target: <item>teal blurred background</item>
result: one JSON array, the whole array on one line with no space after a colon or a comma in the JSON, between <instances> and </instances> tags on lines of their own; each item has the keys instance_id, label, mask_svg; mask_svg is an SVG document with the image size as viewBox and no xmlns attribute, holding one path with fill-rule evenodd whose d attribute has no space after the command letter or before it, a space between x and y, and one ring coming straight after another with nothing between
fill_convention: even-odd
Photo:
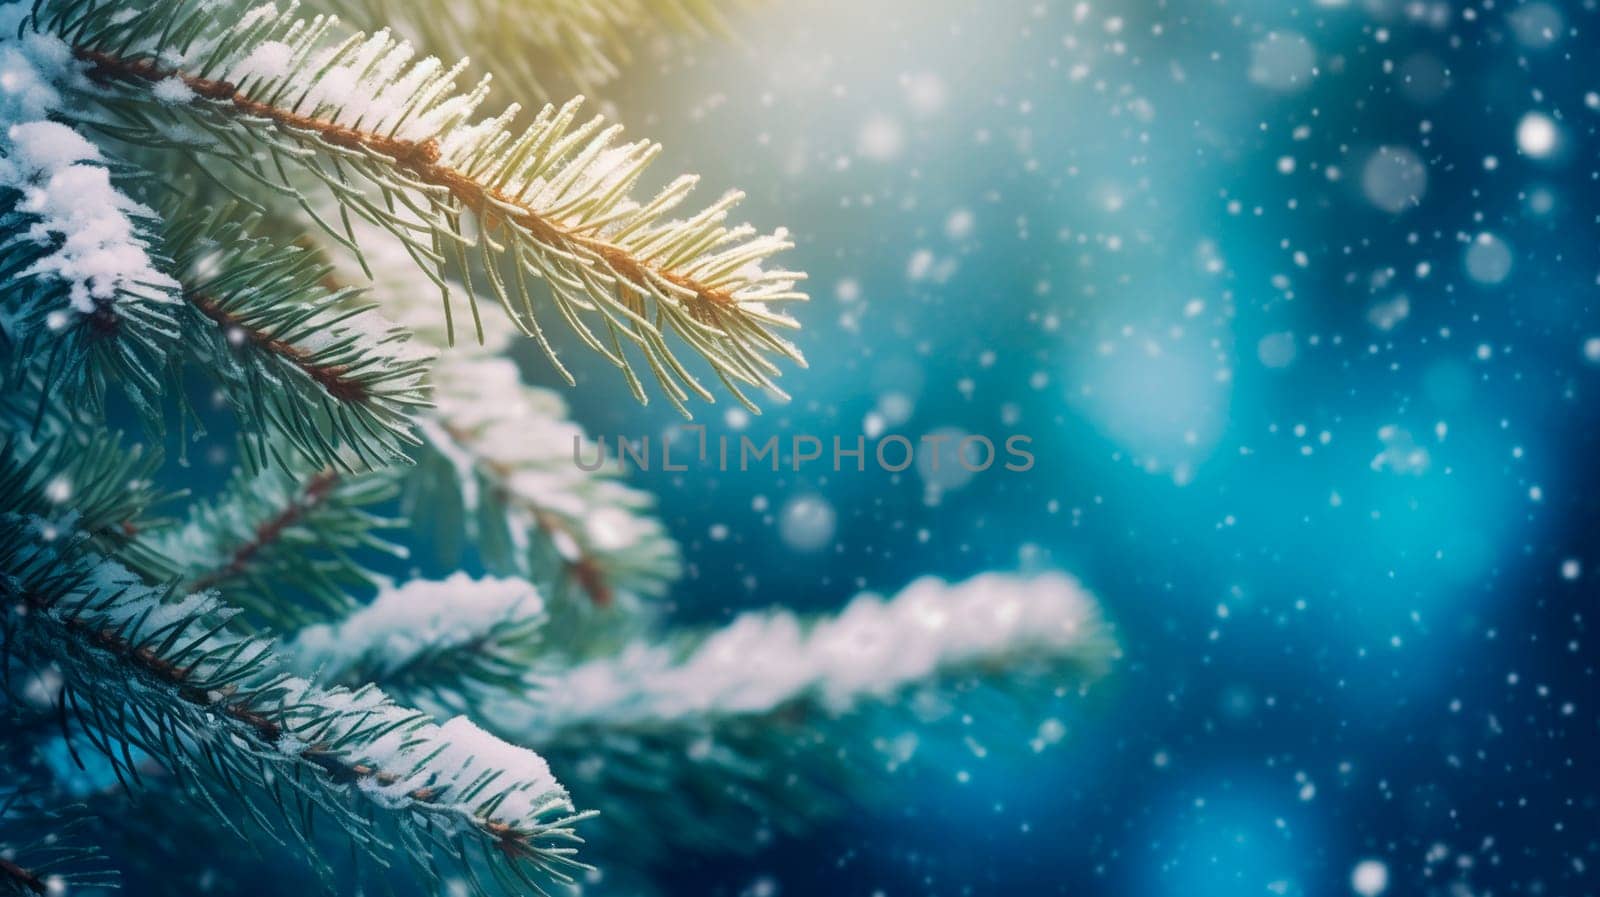
<instances>
[{"instance_id":1,"label":"teal blurred background","mask_svg":"<svg viewBox=\"0 0 1600 897\"><path fill-rule=\"evenodd\" d=\"M752 222L793 228L813 295L799 340L812 366L784 377L794 399L755 418L717 407L700 414L713 436L958 432L1034 437L1035 469L952 479L878 472L636 474L685 548L691 575L673 595L680 619L712 620L769 603L828 610L860 589L894 590L916 575L1055 566L1077 574L1101 598L1125 654L1106 679L1060 703L1066 738L1035 751L1033 721L975 715L885 781L885 792L809 840L777 839L749 858L686 859L665 874L672 894L1087 895L1594 894L1598 857L1594 623L1600 321L1596 321L1600 14L1592 1L1518 3L1504 0L1280 0L991 3L808 0L757 5L735 19L735 42L661 40L603 100L632 130L664 141L663 171L700 170L710 191L742 186ZM670 408L635 409L610 372L589 364L572 400L591 433L643 435L675 426ZM533 379L556 380L530 355Z\"/></svg>"}]
</instances>

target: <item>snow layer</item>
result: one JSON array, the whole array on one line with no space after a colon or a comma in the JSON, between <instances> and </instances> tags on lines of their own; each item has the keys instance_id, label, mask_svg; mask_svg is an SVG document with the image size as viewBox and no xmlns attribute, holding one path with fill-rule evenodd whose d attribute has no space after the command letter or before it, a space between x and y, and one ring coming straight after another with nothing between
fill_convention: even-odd
<instances>
[{"instance_id":1,"label":"snow layer","mask_svg":"<svg viewBox=\"0 0 1600 897\"><path fill-rule=\"evenodd\" d=\"M658 594L677 571L677 548L659 521L648 514L653 498L617 480L615 464L593 472L580 468L574 458L595 459L602 451L568 415L566 404L557 392L525 385L515 362L507 358L445 353L433 367L433 420L422 428L425 436L456 468L464 505L475 512L489 485L504 504L511 533L543 532L564 560L592 562L612 589L635 594Z\"/></svg>"},{"instance_id":2,"label":"snow layer","mask_svg":"<svg viewBox=\"0 0 1600 897\"><path fill-rule=\"evenodd\" d=\"M524 580L488 577L475 580L462 572L440 581L416 580L382 589L374 602L338 622L307 627L287 646L297 668L309 673L319 672L326 678L337 679L341 671L360 665L385 672L405 665L425 651L447 650L482 639L504 622L541 616L545 607L536 589Z\"/></svg>"},{"instance_id":3,"label":"snow layer","mask_svg":"<svg viewBox=\"0 0 1600 897\"><path fill-rule=\"evenodd\" d=\"M20 18L27 11L26 3L0 6L0 185L21 193L14 210L26 214L27 228L9 236L11 242L28 242L53 249L15 276L55 278L67 283L70 307L85 315L126 296L167 302L177 283L154 265L140 232L141 222L154 218L154 213L113 186L99 149L72 128L47 118L64 106L60 88L81 78L69 50L59 39L27 30L17 39Z\"/></svg>"},{"instance_id":4,"label":"snow layer","mask_svg":"<svg viewBox=\"0 0 1600 897\"><path fill-rule=\"evenodd\" d=\"M539 827L545 815L572 812L570 800L542 757L532 751L497 739L460 715L439 726L416 711L394 704L379 690L370 686L356 691L322 689L303 679L289 679L282 683L287 738L279 744L279 751L295 755L306 750L306 743L297 736L314 734L319 744L342 744L338 754L345 764L374 770L357 781L362 792L384 806L400 810L417 803L444 807L476 819L505 824L525 833Z\"/></svg>"},{"instance_id":5,"label":"snow layer","mask_svg":"<svg viewBox=\"0 0 1600 897\"><path fill-rule=\"evenodd\" d=\"M589 721L612 724L706 715L762 713L801 697L815 696L830 712L845 712L864 699L883 698L920 681L987 662L1088 656L1097 652L1100 639L1096 601L1072 578L1056 573L1029 578L986 573L957 585L923 577L889 600L869 593L857 597L837 616L807 625L788 611L746 614L712 634L681 660L666 648L635 642L615 657L587 662L552 680L540 705L525 719L506 721L508 725L541 733Z\"/></svg>"},{"instance_id":6,"label":"snow layer","mask_svg":"<svg viewBox=\"0 0 1600 897\"><path fill-rule=\"evenodd\" d=\"M70 307L86 314L125 295L159 300L178 283L155 267L139 232L139 221L155 218L153 212L114 188L97 148L68 126L49 121L32 121L7 128L5 158L0 159L0 184L21 191L22 197L15 208L31 217L29 227L11 239L58 247L19 273L19 277L50 276L68 283Z\"/></svg>"}]
</instances>

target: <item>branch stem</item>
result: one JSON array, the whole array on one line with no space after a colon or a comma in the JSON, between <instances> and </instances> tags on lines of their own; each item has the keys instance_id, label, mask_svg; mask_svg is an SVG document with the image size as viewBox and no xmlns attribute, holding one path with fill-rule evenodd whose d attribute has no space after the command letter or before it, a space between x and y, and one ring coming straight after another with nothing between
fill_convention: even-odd
<instances>
[{"instance_id":1,"label":"branch stem","mask_svg":"<svg viewBox=\"0 0 1600 897\"><path fill-rule=\"evenodd\" d=\"M188 584L189 591L202 591L244 572L257 554L282 536L283 532L321 504L339 483L340 476L332 470L323 470L310 479L300 493L275 515L259 524L253 538L235 547L226 564L196 578Z\"/></svg>"},{"instance_id":2,"label":"branch stem","mask_svg":"<svg viewBox=\"0 0 1600 897\"><path fill-rule=\"evenodd\" d=\"M710 313L708 306L736 307L737 301L727 290L718 290L685 275L658 267L589 232L565 227L540 214L520 200L440 161L441 151L436 140L419 141L365 131L304 115L252 98L227 81L204 78L160 66L151 60L125 58L105 51L77 48L74 55L92 65L90 75L151 83L176 78L200 98L231 105L240 113L266 119L291 130L313 133L332 146L374 153L388 158L417 181L444 189L487 222L499 216L518 223L543 242L563 248L575 247L601 259L628 281L632 291L655 294L654 284L666 283L695 297L689 311L698 318Z\"/></svg>"},{"instance_id":3,"label":"branch stem","mask_svg":"<svg viewBox=\"0 0 1600 897\"><path fill-rule=\"evenodd\" d=\"M231 340L237 332L246 341L264 351L284 359L322 386L330 396L341 402L352 403L364 400L367 396L367 386L350 376L347 366L316 364L306 350L259 330L244 326L235 319L219 300L211 296L186 290L185 298L206 317L219 325Z\"/></svg>"}]
</instances>

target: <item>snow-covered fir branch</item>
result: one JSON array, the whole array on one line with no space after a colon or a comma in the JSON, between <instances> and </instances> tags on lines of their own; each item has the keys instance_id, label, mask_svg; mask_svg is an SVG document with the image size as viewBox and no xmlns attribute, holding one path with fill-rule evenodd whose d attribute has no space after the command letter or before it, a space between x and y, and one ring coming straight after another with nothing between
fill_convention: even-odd
<instances>
[{"instance_id":1,"label":"snow-covered fir branch","mask_svg":"<svg viewBox=\"0 0 1600 897\"><path fill-rule=\"evenodd\" d=\"M0 33L8 36L0 46L0 187L19 194L9 210L34 219L26 229L8 237L9 241L53 246L15 277L55 277L68 285L67 306L82 316L107 311L119 297L170 302L176 283L153 263L144 229L156 214L115 187L100 148L69 127L51 120L67 109L62 93L70 83L82 86L83 76L69 46L53 35L33 32L23 26L26 4L10 3L0 6Z\"/></svg>"},{"instance_id":2,"label":"snow-covered fir branch","mask_svg":"<svg viewBox=\"0 0 1600 897\"><path fill-rule=\"evenodd\" d=\"M0 160L0 186L20 194L11 208L14 214L31 217L33 224L10 240L53 247L13 277L55 278L68 286L66 305L79 315L115 312L115 303L121 299L170 302L177 283L151 260L149 242L143 231L157 215L113 186L109 170L99 148L68 126L42 119L9 123Z\"/></svg>"},{"instance_id":3,"label":"snow-covered fir branch","mask_svg":"<svg viewBox=\"0 0 1600 897\"><path fill-rule=\"evenodd\" d=\"M531 688L545 610L539 592L525 580L488 577L476 579L459 572L441 581L419 580L384 587L372 602L338 621L304 628L285 647L286 658L296 669L323 682L350 684L373 683L414 703L461 712L472 707L479 698L501 691L523 692Z\"/></svg>"},{"instance_id":4,"label":"snow-covered fir branch","mask_svg":"<svg viewBox=\"0 0 1600 897\"><path fill-rule=\"evenodd\" d=\"M595 450L580 426L570 421L564 400L552 391L524 385L514 363L504 358L462 359L441 362L434 371L434 409L420 425L427 442L451 465L451 478L459 486L459 501L481 539L491 530L509 550L505 554L529 575L543 579L553 573L561 587L575 590L596 605L610 605L620 592L636 595L659 595L679 572L677 549L660 522L650 515L651 497L617 480L615 471L590 473L571 462L574 441L587 450Z\"/></svg>"},{"instance_id":5,"label":"snow-covered fir branch","mask_svg":"<svg viewBox=\"0 0 1600 897\"><path fill-rule=\"evenodd\" d=\"M1037 751L1062 735L1054 703L1085 688L1116 651L1093 598L1068 576L985 574L955 585L932 578L917 580L891 599L862 594L839 614L806 620L785 611L746 614L710 632L640 639L619 652L549 676L536 696L487 705L483 717L493 730L534 747L550 759L585 805L601 811L593 828L601 850L622 844L629 862L671 856L675 848L751 849L751 832L800 832L887 787L884 775L910 762L936 721L974 715L1015 721L1018 742L1034 731Z\"/></svg>"},{"instance_id":6,"label":"snow-covered fir branch","mask_svg":"<svg viewBox=\"0 0 1600 897\"><path fill-rule=\"evenodd\" d=\"M168 589L151 587L121 564L84 549L80 536L35 517L7 514L0 518L0 583L7 611L5 653L53 663L63 678L62 706L77 717L122 778L139 776L122 743L135 745L214 800L247 784L261 790L254 799L289 800L306 810L314 808L371 851L381 845L379 825L393 826L418 869L431 872L435 853L462 864L491 863L525 879L534 869L561 880L571 861L574 814L568 796L538 755L489 736L463 717L438 725L426 715L395 704L375 687L325 689L279 671L271 641L227 635L225 625L232 612L210 592L176 596ZM266 814L252 806L246 817L266 827L278 815L303 839L302 812ZM221 809L223 823L236 825Z\"/></svg>"},{"instance_id":7,"label":"snow-covered fir branch","mask_svg":"<svg viewBox=\"0 0 1600 897\"><path fill-rule=\"evenodd\" d=\"M378 581L362 562L365 555L402 556L405 549L382 538L401 523L372 512L371 506L393 499L398 489L393 470L350 475L328 468L272 467L253 474L241 468L218 499L194 504L182 525L156 529L142 538L148 563L139 564L141 570L161 579L175 578L190 590L221 589L254 619L285 627L316 623L355 608L354 597L373 590Z\"/></svg>"},{"instance_id":8,"label":"snow-covered fir branch","mask_svg":"<svg viewBox=\"0 0 1600 897\"><path fill-rule=\"evenodd\" d=\"M839 615L806 621L787 611L746 614L696 640L687 653L662 644L637 642L611 657L586 662L554 677L539 701L507 710L497 723L537 744L570 727L593 724L608 727L707 717L765 714L802 700L828 716L842 714L867 701L887 699L911 686L973 672L990 664L1024 674L1031 664L1096 664L1105 658L1108 646L1095 601L1072 577L1054 573L1027 577L988 573L954 585L932 577L919 579L888 600L870 593L858 596Z\"/></svg>"},{"instance_id":9,"label":"snow-covered fir branch","mask_svg":"<svg viewBox=\"0 0 1600 897\"><path fill-rule=\"evenodd\" d=\"M725 224L739 194L730 194L684 219L666 218L685 201L696 179L682 176L647 201L629 195L660 147L650 142L617 143L618 130L597 117L580 123L577 103L543 109L525 129L513 130L518 109L473 121L488 92L486 80L463 94L454 89L461 67L446 69L434 58L413 64L413 49L383 30L369 37L345 32L333 18L296 19L293 10L262 5L236 22L220 23L204 3L179 2L132 14L120 4L81 0L44 3L33 24L64 39L100 90L87 92L96 128L125 141L221 158L247 180L301 193L289 170L324 183L342 209L390 229L442 289L448 265L481 268L482 278L464 282L476 322L478 295L494 298L520 330L535 339L564 374L543 326L557 319L622 370L641 401L646 396L628 355L641 354L668 399L686 413L688 397L713 398L666 340L671 334L707 361L734 395L754 409L748 386L777 392L775 354L803 364L800 352L777 332L798 325L775 306L806 298L795 289L798 273L763 268L763 262L791 245L783 231L762 235L751 227ZM549 307L532 291L536 281L548 289ZM242 146L264 150L269 164Z\"/></svg>"},{"instance_id":10,"label":"snow-covered fir branch","mask_svg":"<svg viewBox=\"0 0 1600 897\"><path fill-rule=\"evenodd\" d=\"M164 363L179 332L174 315L178 287L153 250L156 213L130 197L113 179L114 164L97 145L57 119L70 105L64 92L86 84L69 47L54 36L32 32L22 25L27 4L0 4L0 228L0 327L15 368L43 376L48 382L72 384L70 398L97 400L108 374L121 381L129 395L146 407L157 401L158 385L153 371Z\"/></svg>"},{"instance_id":11,"label":"snow-covered fir branch","mask_svg":"<svg viewBox=\"0 0 1600 897\"><path fill-rule=\"evenodd\" d=\"M189 203L174 203L167 215L166 243L183 288L189 352L219 384L250 438L244 446L254 454L253 467L266 465L265 453L280 442L310 464L331 466L349 472L407 462L406 449L418 441L411 431L411 414L427 404L424 386L428 362L435 354L346 288L329 287L329 269L314 252L298 246L277 246L255 235L261 220L232 202L206 212Z\"/></svg>"}]
</instances>

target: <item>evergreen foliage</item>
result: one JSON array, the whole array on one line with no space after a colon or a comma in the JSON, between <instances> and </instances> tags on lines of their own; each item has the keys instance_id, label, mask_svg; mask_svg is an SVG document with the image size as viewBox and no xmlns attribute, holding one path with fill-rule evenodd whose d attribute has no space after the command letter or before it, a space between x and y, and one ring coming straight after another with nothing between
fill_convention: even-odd
<instances>
[{"instance_id":1,"label":"evergreen foliage","mask_svg":"<svg viewBox=\"0 0 1600 897\"><path fill-rule=\"evenodd\" d=\"M1067 579L988 576L956 586L926 580L889 601L863 596L836 618L755 613L716 630L672 630L657 604L681 573L679 550L644 495L611 470L583 471L570 458L594 451L557 392L528 382L506 352L528 338L569 383L556 347L581 344L612 362L643 402L645 371L675 408L714 398L706 370L751 409L800 351L784 338L801 275L772 265L789 236L729 223L737 193L693 210L688 175L651 194L639 188L659 147L580 114L578 101L481 118L488 80L458 90L465 67L439 61L482 46L529 98L557 83L599 84L615 74L625 34L649 22L720 31L720 12L702 0L476 1L438 12L395 0L335 0L327 10L207 1L44 0L0 5L0 689L6 729L0 764L29 790L0 794L0 893L49 894L60 884L106 887L120 868L147 889L191 893L198 875L169 873L202 843L236 872L268 855L302 864L331 892L378 877L476 893L541 892L628 880L671 850L734 847L754 820L792 829L842 806L839 793L885 753L869 721L904 714L907 703L1057 695L1108 656L1092 600ZM240 459L231 481L214 497L168 489L194 461L159 448L190 436L214 408L229 411ZM405 544L427 543L451 569L482 566L490 575L415 579ZM148 446L112 429L131 414ZM617 871L609 880L580 875L594 859ZM335 11L379 28L356 32ZM164 822L130 827L130 813Z\"/></svg>"}]
</instances>

